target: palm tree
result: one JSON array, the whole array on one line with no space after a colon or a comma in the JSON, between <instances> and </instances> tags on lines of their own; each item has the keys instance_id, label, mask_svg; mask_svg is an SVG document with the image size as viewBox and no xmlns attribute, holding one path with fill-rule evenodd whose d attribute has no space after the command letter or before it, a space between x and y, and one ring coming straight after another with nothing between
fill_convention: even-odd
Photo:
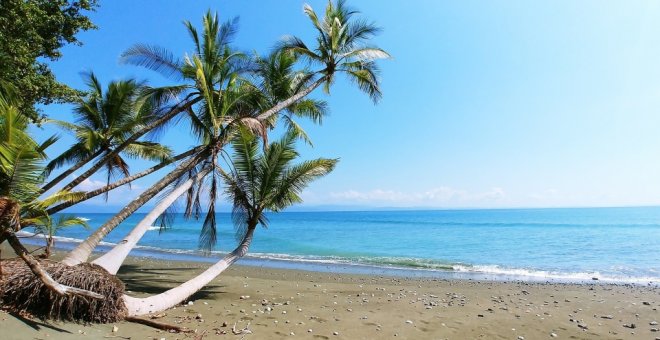
<instances>
[{"instance_id":1,"label":"palm tree","mask_svg":"<svg viewBox=\"0 0 660 340\"><path fill-rule=\"evenodd\" d=\"M313 48L308 47L301 39L294 36L287 37L280 43L280 48L291 52L307 61L312 65L321 68L311 73L307 81L308 85L293 96L261 114L259 119L265 119L303 98L323 84L325 92L329 93L331 85L335 82L336 73L343 73L375 102L379 100L382 94L380 88L378 77L379 70L375 60L390 58L389 54L376 46L372 46L366 43L381 31L375 24L354 18L359 12L348 7L344 0L338 0L335 4L329 0L322 18L318 16L311 6L305 4L303 9L317 32L316 42ZM312 76L317 76L316 80L312 81Z\"/></svg>"},{"instance_id":2,"label":"palm tree","mask_svg":"<svg viewBox=\"0 0 660 340\"><path fill-rule=\"evenodd\" d=\"M119 173L125 176L129 176L128 165L121 155L126 155L132 158L142 158L162 161L168 158L170 154L170 149L155 142L145 141L132 141L121 150L117 150L118 146L123 144L136 130L158 118L157 111L149 102L139 97L145 89L145 85L132 79L110 82L105 92L96 76L92 73L86 73L84 77L89 89L86 97L80 99L73 112L77 123L55 122L75 135L76 141L71 147L50 161L46 168L47 174L57 168L67 164L75 164L45 185L42 190L48 190L96 157L118 152L112 159L103 165L106 169L108 185L114 174ZM68 185L63 188L69 191L74 185ZM79 178L87 179L80 175L75 182L82 182Z\"/></svg>"},{"instance_id":3,"label":"palm tree","mask_svg":"<svg viewBox=\"0 0 660 340\"><path fill-rule=\"evenodd\" d=\"M130 251L159 216L163 215L180 196L187 192L186 217L201 215L200 196L206 192L210 198L203 225L202 235L215 235L216 226L215 213L215 208L219 187L217 167L218 158L224 146L238 128L248 126L256 130L260 134L264 133L261 125L257 124L253 116L259 113L258 104L264 97L250 83L236 82L223 89L222 95L211 102L213 106L209 105L201 105L198 112L190 114L192 131L203 148L202 153L207 157L199 159L199 166L173 182L171 188L151 211L137 224L129 234L110 251L98 258L93 263L101 266L111 273L116 273ZM211 249L215 244L215 237L203 238L202 249Z\"/></svg>"},{"instance_id":4,"label":"palm tree","mask_svg":"<svg viewBox=\"0 0 660 340\"><path fill-rule=\"evenodd\" d=\"M184 80L183 84L159 88L151 90L151 96L155 98L165 98L169 96L182 95L184 99L172 107L186 113L192 120L195 112L206 111L214 106L225 87L235 83L249 68L245 60L245 55L232 49L230 45L231 40L236 31L236 20L220 24L217 17L209 11L204 17L202 34L189 22L184 23L193 41L194 53L181 60L174 58L173 54L162 48L141 44L137 44L126 51L122 57L123 61L130 64L146 67L170 77ZM154 184L93 233L64 259L63 263L72 265L84 262L102 239L125 219L169 185L187 173L209 156L206 148L200 148L187 159L178 164L176 168Z\"/></svg>"},{"instance_id":5,"label":"palm tree","mask_svg":"<svg viewBox=\"0 0 660 340\"><path fill-rule=\"evenodd\" d=\"M247 253L256 228L260 224L267 227L266 211L279 212L294 204L302 201L299 195L309 183L329 173L337 163L337 159L316 159L295 165L291 163L299 156L295 149L295 142L298 137L293 133L288 133L280 140L271 144L260 154L259 139L245 128L241 128L232 144L234 152L231 161L231 170L227 172L219 170L226 185L225 194L233 203L232 216L239 244L235 249L201 274L179 286L157 295L145 298L124 297L129 315L141 315L161 311L180 303L210 282L232 264Z\"/></svg>"},{"instance_id":6,"label":"palm tree","mask_svg":"<svg viewBox=\"0 0 660 340\"><path fill-rule=\"evenodd\" d=\"M375 60L390 57L382 49L364 44L380 30L372 24L352 19L357 12L348 8L343 1L338 1L336 5L331 2L327 5L324 19L320 22L314 11L306 5L304 10L318 32L317 47L312 51L298 38L292 37L282 43L281 49L308 60L313 65L322 65L322 69L307 74L297 83L305 85L293 91L291 97L279 101L273 106L264 110L252 119L244 119L242 123L261 131L262 138L268 135L263 125L272 121L272 117L296 103L324 83L327 92L333 82L336 72L343 72L376 102L381 95L377 75L378 70ZM150 68L165 75L194 81L194 85L181 85L164 88L159 91L170 93L187 93L184 106L191 117L192 105L197 103L208 111L223 94L221 86L237 82L245 72L251 69L251 64L246 62L245 55L232 51L228 44L236 29L236 20L220 25L216 17L209 12L204 18L204 29L201 37L190 21L185 24L195 44L195 53L181 61L174 58L172 54L161 48L145 45L136 45L123 55L126 62ZM62 261L66 264L74 265L85 261L99 242L122 221L169 185L205 160L210 154L201 152L184 162L140 195L77 247ZM206 225L215 225L214 221L210 219ZM314 75L319 75L318 79L313 79Z\"/></svg>"},{"instance_id":7,"label":"palm tree","mask_svg":"<svg viewBox=\"0 0 660 340\"><path fill-rule=\"evenodd\" d=\"M173 182L171 190L165 193L158 203L133 229L128 235L111 250L92 262L101 266L114 275L117 272L131 250L158 218L163 222L169 221L166 217L173 203L186 192L186 207L184 216L188 218L201 216L200 195L208 192L208 204L200 239L200 249L210 250L214 247L216 240L215 204L218 197L218 183L217 174L214 168L226 142L236 129L245 126L250 127L265 139L265 129L254 117L260 113L262 107L269 107L282 98L286 99L301 88L301 72L294 72L292 68L295 60L291 53L278 51L265 58L256 58L256 67L254 73L257 77L258 86L245 80L235 81L222 91L222 95L212 102L213 106L200 106L200 111L190 116L193 132L208 156L198 172L191 173ZM292 134L309 140L303 130L295 122L291 116L307 117L319 123L326 110L325 102L311 99L303 99L287 108L282 116ZM274 127L273 115L266 123Z\"/></svg>"},{"instance_id":8,"label":"palm tree","mask_svg":"<svg viewBox=\"0 0 660 340\"><path fill-rule=\"evenodd\" d=\"M97 299L103 296L89 291L63 285L55 281L42 267L39 263L23 246L17 238L15 233L24 227L33 225L35 216L43 217L48 206L75 197L75 193L60 191L44 199L38 199L41 194L40 185L42 184L44 167L40 164L46 159L45 150L49 145L55 142L56 138L50 138L40 144L33 140L27 132L29 119L19 112L15 102L0 95L0 243L7 240L13 249L24 261L37 278L41 280L48 289L60 295L79 295Z\"/></svg>"},{"instance_id":9,"label":"palm tree","mask_svg":"<svg viewBox=\"0 0 660 340\"><path fill-rule=\"evenodd\" d=\"M65 215L59 215L54 219L50 216L44 216L37 219L34 223L35 234L43 234L46 239L46 245L44 249L43 257L49 258L51 254L51 250L54 245L55 237L58 232L65 228L76 226L81 226L88 229L89 227L86 221L82 218L64 214Z\"/></svg>"}]
</instances>

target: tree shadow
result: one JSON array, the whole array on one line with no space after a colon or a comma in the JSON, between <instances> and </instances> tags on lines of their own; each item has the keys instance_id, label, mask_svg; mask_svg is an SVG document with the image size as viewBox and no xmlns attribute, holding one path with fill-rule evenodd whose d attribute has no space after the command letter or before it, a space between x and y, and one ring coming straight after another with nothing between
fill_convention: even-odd
<instances>
[{"instance_id":1,"label":"tree shadow","mask_svg":"<svg viewBox=\"0 0 660 340\"><path fill-rule=\"evenodd\" d=\"M134 293L152 295L162 293L183 283L187 280L192 278L204 269L202 268L180 267L156 268L145 268L138 265L123 265L116 275L124 282L127 291ZM227 293L222 289L226 286L215 284L209 284L202 289L191 296L189 300L206 299L212 299L217 297L221 294ZM178 275L167 275L174 272Z\"/></svg>"},{"instance_id":2,"label":"tree shadow","mask_svg":"<svg viewBox=\"0 0 660 340\"><path fill-rule=\"evenodd\" d=\"M73 334L73 333L65 329L57 327L51 324L33 319L28 319L18 314L19 313L10 312L8 313L18 320L24 323L24 324L37 331L41 330L42 327L50 329L58 332L65 333Z\"/></svg>"}]
</instances>

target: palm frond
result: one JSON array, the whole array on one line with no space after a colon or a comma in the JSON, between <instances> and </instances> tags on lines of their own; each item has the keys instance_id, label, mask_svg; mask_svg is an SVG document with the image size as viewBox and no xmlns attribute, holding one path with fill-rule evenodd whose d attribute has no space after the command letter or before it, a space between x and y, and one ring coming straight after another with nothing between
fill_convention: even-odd
<instances>
[{"instance_id":1,"label":"palm frond","mask_svg":"<svg viewBox=\"0 0 660 340\"><path fill-rule=\"evenodd\" d=\"M145 44L136 44L131 47L122 53L120 61L129 64L144 67L160 73L166 77L182 78L182 71L181 73L182 62L176 58L174 56L171 52L164 48Z\"/></svg>"}]
</instances>

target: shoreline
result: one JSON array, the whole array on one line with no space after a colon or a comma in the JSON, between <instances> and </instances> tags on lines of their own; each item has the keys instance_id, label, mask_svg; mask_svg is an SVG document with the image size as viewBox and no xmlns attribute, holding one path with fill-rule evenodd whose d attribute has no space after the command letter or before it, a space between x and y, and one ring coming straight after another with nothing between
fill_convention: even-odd
<instances>
[{"instance_id":1,"label":"shoreline","mask_svg":"<svg viewBox=\"0 0 660 340\"><path fill-rule=\"evenodd\" d=\"M246 335L244 339L370 339L374 338L409 339L441 338L446 339L481 338L527 339L564 338L589 339L653 339L660 335L654 322L660 321L660 288L632 285L617 285L594 282L589 284L510 282L414 278L321 272L234 265L205 288L190 298L191 304L183 304L157 315L157 321L188 327L206 338L241 338L230 333L235 322L237 330L248 326L253 333ZM171 334L133 323L102 324L86 325L23 319L1 312L0 328L13 330L8 339L57 339L119 337L138 339L183 339L190 334ZM141 257L130 257L118 274L127 287L129 294L140 297L160 293L181 283L204 270L209 264L199 262L167 261ZM61 251L54 258L61 257Z\"/></svg>"},{"instance_id":2,"label":"shoreline","mask_svg":"<svg viewBox=\"0 0 660 340\"><path fill-rule=\"evenodd\" d=\"M290 270L298 270L310 272L367 275L397 277L412 277L422 279L466 280L505 282L517 282L571 284L603 284L649 286L660 287L660 279L652 278L627 277L621 278L604 276L597 272L587 273L557 273L540 270L512 269L503 268L493 265L472 267L467 265L455 266L447 265L440 268L428 268L420 266L402 267L394 265L364 263L344 261L330 260L320 257L316 258L312 257L306 258L298 256L279 254L259 254L249 253L243 258L239 259L238 264L246 266ZM216 262L221 253L215 252L211 255L207 256L198 251L186 250L164 249L142 246L138 246L130 252L130 257L143 257L166 261L210 263ZM72 249L81 241L76 239L56 237L55 251L67 251ZM113 243L102 242L94 251L95 254L103 253L111 249ZM28 245L35 246L39 245L42 239L38 238L22 238L23 242ZM482 271L484 267L488 267L488 271Z\"/></svg>"}]
</instances>

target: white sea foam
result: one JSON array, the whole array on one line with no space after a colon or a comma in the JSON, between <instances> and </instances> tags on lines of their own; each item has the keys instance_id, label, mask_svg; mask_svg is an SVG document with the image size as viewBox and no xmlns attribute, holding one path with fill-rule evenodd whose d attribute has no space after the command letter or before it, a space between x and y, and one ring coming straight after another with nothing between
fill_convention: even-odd
<instances>
[{"instance_id":1,"label":"white sea foam","mask_svg":"<svg viewBox=\"0 0 660 340\"><path fill-rule=\"evenodd\" d=\"M646 284L651 282L660 283L660 277L633 277L618 275L603 274L597 271L589 272L563 272L536 270L517 268L505 268L495 265L477 265L473 266L455 265L452 269L458 272L464 272L490 274L526 278L534 278L546 280L571 281L592 281L596 280L605 282L616 283L627 283Z\"/></svg>"},{"instance_id":2,"label":"white sea foam","mask_svg":"<svg viewBox=\"0 0 660 340\"><path fill-rule=\"evenodd\" d=\"M660 276L632 276L607 274L596 271L586 272L565 272L516 268L508 268L495 265L488 265L448 264L426 259L386 257L355 257L351 258L335 256L319 256L265 253L249 253L245 258L257 260L269 260L289 262L293 263L350 266L363 266L378 268L433 273L461 273L481 275L486 279L497 277L508 279L523 280L572 282L584 282L593 281L595 277L600 282L613 283L652 284L660 284ZM159 254L186 255L198 257L202 255L201 251L189 249L170 249L140 245L135 249L153 253L156 258ZM56 236L57 242L80 243L81 240L68 237ZM28 238L34 237L41 238L45 236L21 230L17 235ZM208 254L210 258L223 256L227 252L213 251ZM110 242L101 242L100 245L110 247L117 244ZM148 230L159 230L159 227L153 226ZM656 275L655 270L650 275Z\"/></svg>"}]
</instances>

